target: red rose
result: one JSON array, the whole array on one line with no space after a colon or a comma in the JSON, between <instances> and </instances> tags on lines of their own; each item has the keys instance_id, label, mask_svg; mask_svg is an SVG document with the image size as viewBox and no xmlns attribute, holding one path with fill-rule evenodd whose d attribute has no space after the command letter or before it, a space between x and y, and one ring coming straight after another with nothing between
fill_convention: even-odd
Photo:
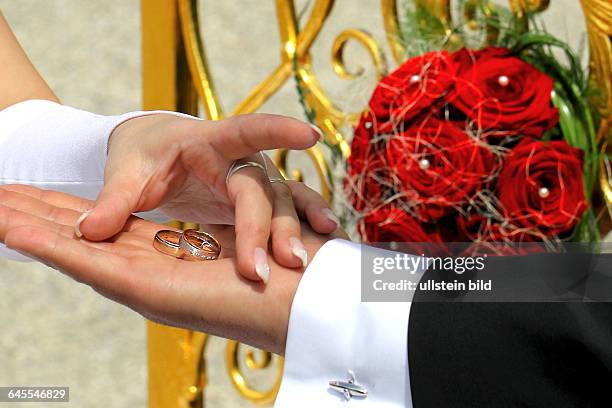
<instances>
[{"instance_id":1,"label":"red rose","mask_svg":"<svg viewBox=\"0 0 612 408\"><path fill-rule=\"evenodd\" d=\"M437 219L473 199L475 195L489 180L495 167L495 157L487 147L469 136L452 122L431 120L418 127L411 127L401 134L390 138L387 147L387 159L390 173L394 179L396 186L395 191L406 204L414 207L415 212L424 221L431 221Z\"/></svg>"},{"instance_id":2,"label":"red rose","mask_svg":"<svg viewBox=\"0 0 612 408\"><path fill-rule=\"evenodd\" d=\"M544 132L554 127L559 122L558 110L551 105L551 95L554 85L552 78L538 70L531 65L511 55L510 50L503 48L486 48L479 51L463 49L453 54L453 59L457 65L457 75L454 93L449 98L450 103L467 115L480 129L489 132L491 136L502 136L518 134L534 137L541 137Z\"/></svg>"},{"instance_id":3,"label":"red rose","mask_svg":"<svg viewBox=\"0 0 612 408\"><path fill-rule=\"evenodd\" d=\"M411 59L405 62L396 70L381 80L374 91L369 103L369 107L375 118L374 128L376 133L386 133L397 130L398 125L413 118L430 107L438 99L445 95L452 85L454 78L454 65L447 51L437 51L428 53Z\"/></svg>"},{"instance_id":4,"label":"red rose","mask_svg":"<svg viewBox=\"0 0 612 408\"><path fill-rule=\"evenodd\" d=\"M420 223L400 209L393 207L386 207L380 210L372 212L363 218L359 226L359 231L364 242L441 242L440 236L432 227Z\"/></svg>"},{"instance_id":5,"label":"red rose","mask_svg":"<svg viewBox=\"0 0 612 408\"><path fill-rule=\"evenodd\" d=\"M535 229L548 236L567 231L574 227L588 206L585 197L583 181L583 152L579 149L571 147L564 141L541 142L537 140L523 139L510 153L499 176L497 185L499 199L503 212L510 222L520 227Z\"/></svg>"}]
</instances>

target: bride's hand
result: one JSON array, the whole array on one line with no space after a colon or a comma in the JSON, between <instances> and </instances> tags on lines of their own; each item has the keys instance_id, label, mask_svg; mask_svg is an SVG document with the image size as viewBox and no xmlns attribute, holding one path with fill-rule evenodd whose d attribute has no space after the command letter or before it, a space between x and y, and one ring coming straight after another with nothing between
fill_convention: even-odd
<instances>
[{"instance_id":1,"label":"bride's hand","mask_svg":"<svg viewBox=\"0 0 612 408\"><path fill-rule=\"evenodd\" d=\"M160 208L168 217L194 223L235 224L237 239L237 268L243 276L252 280L266 279L268 269L265 263L265 251L271 236L274 260L283 266L297 268L306 263L302 248L299 216L308 221L312 228L319 233L330 233L338 227L327 205L319 195L301 183L289 181L284 185L279 183L271 184L268 179L276 170L269 162L267 174L255 167L244 168L235 174L226 186L226 176L233 161L238 159L261 160L259 151L276 148L305 149L315 144L319 136L310 126L300 121L282 116L261 114L240 116L220 121L204 121L165 114L156 114L132 119L117 127L110 138L108 158L105 170L105 187L98 198L94 209L80 225L80 230L87 239L94 241L104 240L119 232L131 213Z\"/></svg>"},{"instance_id":2,"label":"bride's hand","mask_svg":"<svg viewBox=\"0 0 612 408\"><path fill-rule=\"evenodd\" d=\"M0 238L7 246L65 273L111 299L126 305L146 317L160 323L202 331L234 339L281 354L284 350L290 309L297 286L302 275L301 271L284 267L269 259L272 271L268 286L245 279L235 269L233 228L217 228L213 231L223 247L223 260L196 262L183 261L159 252L152 247L153 238L158 230L169 228L131 216L118 234L103 242L91 242L74 237L73 225L81 213L91 208L94 203L70 195L23 186L2 186L0 190ZM316 234L304 225L303 234L305 246L311 257L331 237Z\"/></svg>"}]
</instances>

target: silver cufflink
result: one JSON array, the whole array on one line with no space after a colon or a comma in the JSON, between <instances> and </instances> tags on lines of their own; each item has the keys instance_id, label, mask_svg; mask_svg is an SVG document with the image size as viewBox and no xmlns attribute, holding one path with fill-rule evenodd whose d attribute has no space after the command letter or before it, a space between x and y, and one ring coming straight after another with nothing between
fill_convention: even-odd
<instances>
[{"instance_id":1,"label":"silver cufflink","mask_svg":"<svg viewBox=\"0 0 612 408\"><path fill-rule=\"evenodd\" d=\"M356 384L354 375L353 371L348 371L348 381L330 381L329 386L334 390L343 393L345 398L347 401L354 397L366 398L368 393L367 389L360 385Z\"/></svg>"}]
</instances>

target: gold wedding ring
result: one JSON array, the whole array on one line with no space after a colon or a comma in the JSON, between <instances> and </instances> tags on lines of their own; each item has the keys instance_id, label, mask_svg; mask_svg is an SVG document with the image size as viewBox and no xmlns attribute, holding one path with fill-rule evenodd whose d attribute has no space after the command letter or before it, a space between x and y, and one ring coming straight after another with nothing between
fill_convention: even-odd
<instances>
[{"instance_id":1,"label":"gold wedding ring","mask_svg":"<svg viewBox=\"0 0 612 408\"><path fill-rule=\"evenodd\" d=\"M160 252L171 256L178 257L181 251L179 243L182 233L177 231L169 230L161 230L156 233L153 242L153 247Z\"/></svg>"},{"instance_id":2,"label":"gold wedding ring","mask_svg":"<svg viewBox=\"0 0 612 408\"><path fill-rule=\"evenodd\" d=\"M189 261L201 261L218 259L221 251L221 245L211 234L201 231L191 229L183 232L179 232L171 230L161 230L156 233L153 242L153 247L160 252L181 259Z\"/></svg>"},{"instance_id":3,"label":"gold wedding ring","mask_svg":"<svg viewBox=\"0 0 612 408\"><path fill-rule=\"evenodd\" d=\"M184 231L180 238L179 243L182 254L181 258L188 260L213 260L218 259L221 251L221 246L217 240L210 234L203 231L199 231L194 229L189 229Z\"/></svg>"}]
</instances>

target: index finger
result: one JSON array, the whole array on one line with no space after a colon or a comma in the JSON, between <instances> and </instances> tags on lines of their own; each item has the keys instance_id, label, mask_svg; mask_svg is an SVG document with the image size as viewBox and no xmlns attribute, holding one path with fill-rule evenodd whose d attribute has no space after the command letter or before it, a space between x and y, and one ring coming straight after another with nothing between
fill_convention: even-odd
<instances>
[{"instance_id":1,"label":"index finger","mask_svg":"<svg viewBox=\"0 0 612 408\"><path fill-rule=\"evenodd\" d=\"M211 143L217 151L228 160L235 160L266 150L281 148L303 150L313 146L321 137L320 131L308 124L296 119L279 115L265 114L250 114L237 116L208 124L213 127Z\"/></svg>"}]
</instances>

